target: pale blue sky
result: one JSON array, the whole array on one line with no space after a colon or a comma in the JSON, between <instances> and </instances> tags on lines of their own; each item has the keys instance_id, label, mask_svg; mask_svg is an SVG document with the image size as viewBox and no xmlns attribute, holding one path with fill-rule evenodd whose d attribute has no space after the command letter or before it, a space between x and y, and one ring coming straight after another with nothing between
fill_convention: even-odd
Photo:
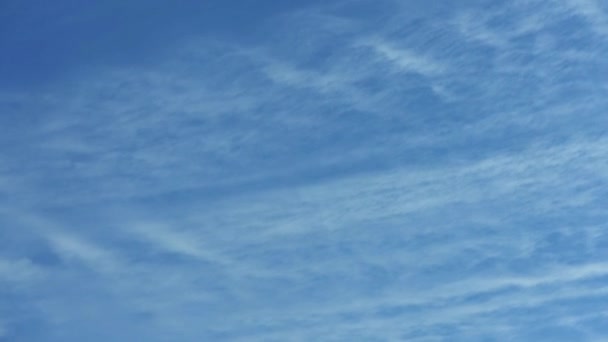
<instances>
[{"instance_id":1,"label":"pale blue sky","mask_svg":"<svg viewBox=\"0 0 608 342\"><path fill-rule=\"evenodd\" d=\"M608 341L608 61L608 5L599 0L429 1L280 1L276 0L204 1L28 1L0 1L0 341Z\"/></svg>"}]
</instances>

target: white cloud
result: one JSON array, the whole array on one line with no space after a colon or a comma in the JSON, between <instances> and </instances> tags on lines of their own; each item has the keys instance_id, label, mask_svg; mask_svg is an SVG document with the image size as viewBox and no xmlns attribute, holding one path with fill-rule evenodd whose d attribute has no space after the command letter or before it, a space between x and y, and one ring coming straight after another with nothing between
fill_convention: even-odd
<instances>
[{"instance_id":1,"label":"white cloud","mask_svg":"<svg viewBox=\"0 0 608 342\"><path fill-rule=\"evenodd\" d=\"M123 263L117 255L113 252L88 241L83 238L70 233L61 232L57 230L46 233L46 237L50 242L57 253L68 260L73 260L80 262L94 270L99 272L112 274L124 270Z\"/></svg>"},{"instance_id":2,"label":"white cloud","mask_svg":"<svg viewBox=\"0 0 608 342\"><path fill-rule=\"evenodd\" d=\"M321 336L363 338L375 334L396 340L420 328L428 339L442 339L440 327L471 329L476 322L490 333L514 334L518 324L498 316L526 307L539 311L563 300L607 297L606 289L588 285L608 275L603 249L608 237L602 218L608 167L608 142L600 133L606 101L589 89L603 89L590 79L571 78L602 64L600 49L578 53L556 49L564 43L553 26L565 17L563 5L521 1L487 10L467 7L450 12L452 20L410 23L409 13L386 13L385 26L310 12L282 18L291 25L280 43L269 42L253 47L198 38L186 43L163 61L136 68L114 67L91 71L73 84L59 84L51 90L11 97L13 101L44 109L45 119L29 128L26 148L13 156L2 157L1 164L23 166L3 169L0 183L28 210L5 213L8 221L21 222L23 234L44 237L69 270L51 274L54 284L77 280L85 267L97 273L96 295L113 294L109 305L142 312L168 331L199 330L198 314L207 316L209 329L235 333L264 327L259 340L295 338L314 340ZM0 259L0 279L28 281L38 268L26 259ZM579 13L596 25L603 25L591 3L577 5ZM28 219L28 213L43 212L56 217L69 213L67 220ZM560 321L558 313L547 318L548 325ZM61 311L62 303L54 303L47 312Z\"/></svg>"},{"instance_id":3,"label":"white cloud","mask_svg":"<svg viewBox=\"0 0 608 342\"><path fill-rule=\"evenodd\" d=\"M205 248L199 236L190 233L177 231L177 228L172 229L159 223L135 223L129 230L136 234L136 236L143 238L152 243L154 247L158 248L165 251L172 252L220 265L225 266L226 261L220 256L207 248Z\"/></svg>"},{"instance_id":4,"label":"white cloud","mask_svg":"<svg viewBox=\"0 0 608 342\"><path fill-rule=\"evenodd\" d=\"M427 292L420 297L420 293L402 292L391 297L364 303L352 303L337 311L325 312L309 307L300 312L283 313L277 316L267 312L251 324L275 324L280 326L291 320L305 322L310 328L299 329L298 333L308 334L315 336L332 331L336 338L342 338L360 330L381 336L402 336L422 331L427 332L426 337L432 334L433 328L452 325L463 327L470 325L476 326L475 332L485 331L495 335L499 329L513 334L515 329L509 322L509 312L524 309L533 310L557 302L593 298L604 298L608 293L608 287L593 287L575 284L570 286L534 291L525 291L509 292L492 297L488 299L470 302L460 301L455 298L451 301L441 298L442 292L436 288L436 296L429 297ZM286 331L278 329L277 333L263 334L259 338L279 338L294 334L294 330ZM387 316L377 315L377 313L392 308L401 308L402 313ZM349 315L358 319L340 319L344 315ZM466 294L471 296L475 294L474 286ZM412 311L408 310L405 306L413 306ZM416 336L410 339L417 340Z\"/></svg>"},{"instance_id":5,"label":"white cloud","mask_svg":"<svg viewBox=\"0 0 608 342\"><path fill-rule=\"evenodd\" d=\"M40 280L44 273L43 270L36 266L30 261L26 259L11 260L9 259L0 259L0 282L5 282L19 284Z\"/></svg>"},{"instance_id":6,"label":"white cloud","mask_svg":"<svg viewBox=\"0 0 608 342\"><path fill-rule=\"evenodd\" d=\"M393 46L386 42L378 39L360 42L360 46L366 46L371 48L381 56L397 67L400 71L417 73L422 75L431 77L441 73L447 69L445 65L436 61L431 58L419 55L415 52Z\"/></svg>"},{"instance_id":7,"label":"white cloud","mask_svg":"<svg viewBox=\"0 0 608 342\"><path fill-rule=\"evenodd\" d=\"M606 12L605 7L601 6L597 0L569 0L564 2L567 8L576 11L574 12L586 19L591 25L595 32L603 36L608 35L608 15Z\"/></svg>"}]
</instances>

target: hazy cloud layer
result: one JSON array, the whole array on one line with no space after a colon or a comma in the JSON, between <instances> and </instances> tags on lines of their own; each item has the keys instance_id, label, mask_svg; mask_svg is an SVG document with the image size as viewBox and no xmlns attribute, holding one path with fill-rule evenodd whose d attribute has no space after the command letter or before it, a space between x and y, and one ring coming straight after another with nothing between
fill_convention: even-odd
<instances>
[{"instance_id":1,"label":"hazy cloud layer","mask_svg":"<svg viewBox=\"0 0 608 342\"><path fill-rule=\"evenodd\" d=\"M484 2L473 0L436 5L421 1L340 1L281 4L275 1L169 5L161 2L90 7L60 0L55 7L6 3L5 8L15 17L1 26L0 45L14 68L1 67L0 106L0 341L400 341L602 341L607 339L608 271L607 197L608 193L608 82L608 6L593 0Z\"/></svg>"}]
</instances>

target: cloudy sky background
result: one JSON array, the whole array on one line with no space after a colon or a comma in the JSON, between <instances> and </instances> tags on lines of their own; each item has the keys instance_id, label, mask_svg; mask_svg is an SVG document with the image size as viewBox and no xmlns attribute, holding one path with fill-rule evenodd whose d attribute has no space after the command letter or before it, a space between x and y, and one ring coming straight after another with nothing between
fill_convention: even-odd
<instances>
[{"instance_id":1,"label":"cloudy sky background","mask_svg":"<svg viewBox=\"0 0 608 342\"><path fill-rule=\"evenodd\" d=\"M608 6L599 0L429 1L283 1L273 0L205 1L0 1L0 341L608 341L608 106Z\"/></svg>"}]
</instances>

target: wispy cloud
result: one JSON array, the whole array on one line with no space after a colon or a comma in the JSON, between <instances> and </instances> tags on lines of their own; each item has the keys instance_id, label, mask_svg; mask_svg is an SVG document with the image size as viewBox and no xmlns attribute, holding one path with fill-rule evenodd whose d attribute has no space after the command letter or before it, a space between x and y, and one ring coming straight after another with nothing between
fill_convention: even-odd
<instances>
[{"instance_id":1,"label":"wispy cloud","mask_svg":"<svg viewBox=\"0 0 608 342\"><path fill-rule=\"evenodd\" d=\"M79 262L82 262L87 266L97 271L110 272L114 272L117 268L119 264L117 257L110 252L75 236L59 232L54 232L48 235L48 238L55 249L57 253L61 255L68 260L75 260Z\"/></svg>"},{"instance_id":2,"label":"wispy cloud","mask_svg":"<svg viewBox=\"0 0 608 342\"><path fill-rule=\"evenodd\" d=\"M44 273L43 270L38 267L30 261L26 259L13 260L5 259L0 259L0 282L12 284L26 284L41 279Z\"/></svg>"},{"instance_id":3,"label":"wispy cloud","mask_svg":"<svg viewBox=\"0 0 608 342\"><path fill-rule=\"evenodd\" d=\"M605 37L608 33L608 14L605 7L603 7L597 0L570 0L565 2L566 6L574 11L585 19L591 26L593 31Z\"/></svg>"},{"instance_id":4,"label":"wispy cloud","mask_svg":"<svg viewBox=\"0 0 608 342\"><path fill-rule=\"evenodd\" d=\"M0 109L12 116L1 117L0 197L0 227L0 248L0 287L7 288L9 308L21 310L14 320L0 310L0 336L18 336L22 325L43 323L39 329L55 340L83 340L101 328L90 324L101 320L108 339L119 338L125 326L154 340L469 340L493 339L538 340L538 331L563 328L580 340L602 337L597 321L604 318L608 270L605 202L608 180L604 58L607 47L601 34L604 18L601 3L520 1L483 7L473 2L436 6L417 1L405 4L343 1L280 13L246 35L193 34L167 52L137 66L119 63L80 70L46 88L0 92Z\"/></svg>"},{"instance_id":5,"label":"wispy cloud","mask_svg":"<svg viewBox=\"0 0 608 342\"><path fill-rule=\"evenodd\" d=\"M361 45L370 47L382 57L395 64L398 70L405 72L411 72L421 74L427 76L432 76L442 72L446 67L430 58L417 55L414 53L405 49L400 49L390 45L388 43L376 40L372 40L368 42L362 42Z\"/></svg>"}]
</instances>

